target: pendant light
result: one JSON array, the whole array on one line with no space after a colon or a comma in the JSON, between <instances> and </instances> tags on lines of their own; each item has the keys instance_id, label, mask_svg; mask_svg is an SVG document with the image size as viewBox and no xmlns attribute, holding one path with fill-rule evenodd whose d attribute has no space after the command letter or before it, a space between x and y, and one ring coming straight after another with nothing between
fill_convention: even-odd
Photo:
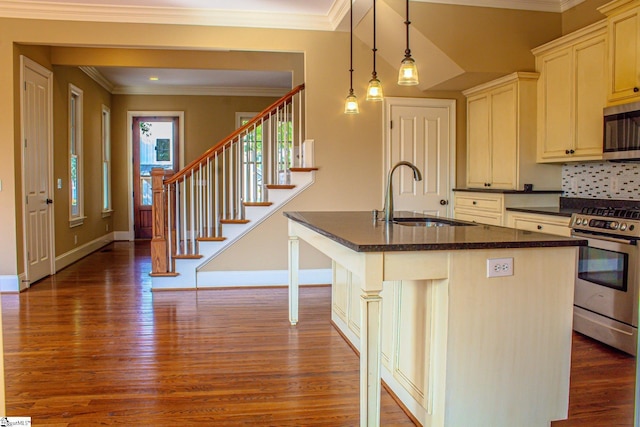
<instances>
[{"instance_id":1,"label":"pendant light","mask_svg":"<svg viewBox=\"0 0 640 427\"><path fill-rule=\"evenodd\" d=\"M371 79L368 86L366 100L371 101L382 101L383 97L383 92L381 82L378 80L376 70L376 54L377 50L376 45L376 0L373 0L373 66L372 78Z\"/></svg>"},{"instance_id":2,"label":"pendant light","mask_svg":"<svg viewBox=\"0 0 640 427\"><path fill-rule=\"evenodd\" d=\"M359 114L359 108L357 98L354 93L353 86L353 20L353 0L350 0L351 5L350 10L350 67L349 71L350 73L350 86L349 93L345 101L345 105L344 114Z\"/></svg>"},{"instance_id":3,"label":"pendant light","mask_svg":"<svg viewBox=\"0 0 640 427\"><path fill-rule=\"evenodd\" d=\"M405 56L401 63L399 71L398 82L399 85L418 85L419 82L418 77L418 72L415 60L411 56L411 52L409 46L409 28L410 24L409 15L409 0L406 0L406 19L405 23L406 27L406 45Z\"/></svg>"}]
</instances>

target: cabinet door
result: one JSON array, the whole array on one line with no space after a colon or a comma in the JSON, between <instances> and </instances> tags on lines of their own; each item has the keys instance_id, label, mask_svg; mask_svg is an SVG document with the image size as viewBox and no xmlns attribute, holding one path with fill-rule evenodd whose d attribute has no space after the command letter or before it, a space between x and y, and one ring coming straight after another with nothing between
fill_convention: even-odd
<instances>
[{"instance_id":1,"label":"cabinet door","mask_svg":"<svg viewBox=\"0 0 640 427\"><path fill-rule=\"evenodd\" d=\"M468 138L467 165L467 186L471 188L483 188L486 184L490 182L490 162L489 158L490 152L489 125L489 101L488 96L484 95L479 97L469 98L467 103L468 125L467 134Z\"/></svg>"},{"instance_id":2,"label":"cabinet door","mask_svg":"<svg viewBox=\"0 0 640 427\"><path fill-rule=\"evenodd\" d=\"M491 92L490 128L491 156L491 187L502 189L516 189L517 148L517 87L515 83Z\"/></svg>"},{"instance_id":3,"label":"cabinet door","mask_svg":"<svg viewBox=\"0 0 640 427\"><path fill-rule=\"evenodd\" d=\"M606 40L603 36L589 40L577 45L574 50L575 74L575 99L574 104L575 116L574 149L573 157L595 159L602 159L603 147L602 137L603 133L603 109L606 103Z\"/></svg>"},{"instance_id":4,"label":"cabinet door","mask_svg":"<svg viewBox=\"0 0 640 427\"><path fill-rule=\"evenodd\" d=\"M570 47L539 58L539 69L541 74L538 84L538 137L537 141L538 147L538 161L547 161L551 159L565 159L568 155L565 150L570 149L572 137L572 102L573 98L572 87L572 51Z\"/></svg>"},{"instance_id":5,"label":"cabinet door","mask_svg":"<svg viewBox=\"0 0 640 427\"><path fill-rule=\"evenodd\" d=\"M614 103L621 101L629 102L636 98L640 98L640 92L637 92L639 86L640 56L639 52L640 24L640 7L609 18L609 32L611 52L609 66L609 78L608 101Z\"/></svg>"}]
</instances>

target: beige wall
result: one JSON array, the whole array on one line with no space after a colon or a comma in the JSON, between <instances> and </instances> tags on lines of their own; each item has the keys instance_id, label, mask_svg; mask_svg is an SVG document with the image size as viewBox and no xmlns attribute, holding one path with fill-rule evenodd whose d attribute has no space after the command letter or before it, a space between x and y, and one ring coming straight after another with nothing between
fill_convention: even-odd
<instances>
[{"instance_id":1,"label":"beige wall","mask_svg":"<svg viewBox=\"0 0 640 427\"><path fill-rule=\"evenodd\" d=\"M102 105L111 108L111 94L101 87L82 71L75 67L54 66L53 104L54 158L54 184L59 178L62 182L62 189L54 188L55 245L57 257L106 234L108 225L113 231L113 221L111 217L102 218L102 146L101 142L102 128ZM69 143L69 110L68 105L70 83L83 91L83 142L82 146L84 195L84 213L86 217L82 225L71 228L69 224L69 179L70 175L68 151Z\"/></svg>"},{"instance_id":2,"label":"beige wall","mask_svg":"<svg viewBox=\"0 0 640 427\"><path fill-rule=\"evenodd\" d=\"M303 60L307 102L307 137L315 140L315 158L320 170L313 186L287 206L287 210L368 210L382 205L382 105L364 102L364 93L371 71L371 46L356 39L354 47L354 88L361 101L361 114L353 117L342 114L343 102L348 90L348 33L333 32L150 25L41 21L0 19L0 69L14 70L14 79L0 79L0 91L9 95L0 98L0 144L9 157L0 157L0 178L3 182L3 190L0 194L0 233L7 236L7 243L0 251L0 274L15 274L18 270L15 253L23 250L16 234L18 181L16 175L19 123L15 106L17 102L14 43L59 46L52 49L53 63L72 65L139 65L143 62L157 66L172 66L186 60L212 67L216 62L217 49L241 52L300 53L305 57L289 65L294 70ZM545 13L456 6L418 2L412 3L412 24L455 60L476 83L520 69L533 69L533 57L530 50L593 18L594 0L587 0L584 10L575 16ZM221 256L216 269L286 269L286 222L279 213L258 227L259 232L244 239ZM464 81L450 82L448 91L423 92L415 88L402 88L394 85L398 65L379 60L377 70L387 96L456 98L458 103L457 178L463 183L465 164L464 98L460 94ZM303 251L303 267L327 265L325 257L306 256ZM83 50L81 54L60 46L101 47L110 48ZM389 6L402 13L401 0L384 0ZM233 68L250 62L245 55L237 55ZM115 227L123 232L123 224L118 220ZM130 51L133 47L144 50L144 54ZM118 162L127 163L120 152ZM398 46L400 57L404 46Z\"/></svg>"},{"instance_id":3,"label":"beige wall","mask_svg":"<svg viewBox=\"0 0 640 427\"><path fill-rule=\"evenodd\" d=\"M591 24L600 21L606 17L596 9L599 7L611 1L609 0L586 0L576 6L566 11L562 15L562 34L567 34Z\"/></svg>"}]
</instances>

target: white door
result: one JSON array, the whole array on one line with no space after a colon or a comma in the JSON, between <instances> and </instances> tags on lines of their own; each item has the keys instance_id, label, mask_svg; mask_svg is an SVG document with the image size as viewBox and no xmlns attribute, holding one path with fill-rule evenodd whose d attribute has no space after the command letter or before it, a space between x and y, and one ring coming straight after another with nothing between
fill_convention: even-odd
<instances>
[{"instance_id":1,"label":"white door","mask_svg":"<svg viewBox=\"0 0 640 427\"><path fill-rule=\"evenodd\" d=\"M402 167L395 171L393 181L394 207L396 211L404 210L439 216L451 216L452 210L450 206L451 190L455 181L455 100L447 100L420 98L386 98L385 103L385 129L384 184L385 192L388 172L398 161L410 161L422 172L422 181L415 182L411 168Z\"/></svg>"},{"instance_id":2,"label":"white door","mask_svg":"<svg viewBox=\"0 0 640 427\"><path fill-rule=\"evenodd\" d=\"M23 91L21 100L22 106L23 166L23 190L25 197L24 223L26 272L28 282L32 283L51 274L53 269L52 256L52 206L50 169L51 165L51 86L52 72L22 56Z\"/></svg>"}]
</instances>

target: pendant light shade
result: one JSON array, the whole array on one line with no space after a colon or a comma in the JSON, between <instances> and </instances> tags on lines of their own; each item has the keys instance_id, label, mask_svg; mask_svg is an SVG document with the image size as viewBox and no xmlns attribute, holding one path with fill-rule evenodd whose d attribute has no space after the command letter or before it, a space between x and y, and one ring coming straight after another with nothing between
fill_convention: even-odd
<instances>
[{"instance_id":1,"label":"pendant light shade","mask_svg":"<svg viewBox=\"0 0 640 427\"><path fill-rule=\"evenodd\" d=\"M376 77L374 71L372 78L369 82L366 99L369 101L383 101L383 91L381 82Z\"/></svg>"},{"instance_id":2,"label":"pendant light shade","mask_svg":"<svg viewBox=\"0 0 640 427\"><path fill-rule=\"evenodd\" d=\"M344 113L347 114L358 114L359 112L359 107L357 98L353 92L353 89L350 89L349 95L347 97L345 101L345 106Z\"/></svg>"},{"instance_id":3,"label":"pendant light shade","mask_svg":"<svg viewBox=\"0 0 640 427\"><path fill-rule=\"evenodd\" d=\"M350 76L350 86L349 93L345 101L344 114L358 114L359 112L358 100L354 93L353 86L353 20L353 0L351 0L350 15L350 70L349 68Z\"/></svg>"},{"instance_id":4,"label":"pendant light shade","mask_svg":"<svg viewBox=\"0 0 640 427\"><path fill-rule=\"evenodd\" d=\"M373 66L372 78L369 82L369 87L368 85L366 100L371 101L383 101L383 93L382 86L380 81L377 77L376 68L376 54L377 50L376 45L376 0L373 0Z\"/></svg>"},{"instance_id":5,"label":"pendant light shade","mask_svg":"<svg viewBox=\"0 0 640 427\"><path fill-rule=\"evenodd\" d=\"M398 85L415 85L419 84L417 66L414 59L411 57L411 53L409 45L409 27L411 23L409 19L409 0L406 0L406 19L405 23L406 29L406 43L405 56L401 63L399 71L398 80Z\"/></svg>"}]
</instances>

